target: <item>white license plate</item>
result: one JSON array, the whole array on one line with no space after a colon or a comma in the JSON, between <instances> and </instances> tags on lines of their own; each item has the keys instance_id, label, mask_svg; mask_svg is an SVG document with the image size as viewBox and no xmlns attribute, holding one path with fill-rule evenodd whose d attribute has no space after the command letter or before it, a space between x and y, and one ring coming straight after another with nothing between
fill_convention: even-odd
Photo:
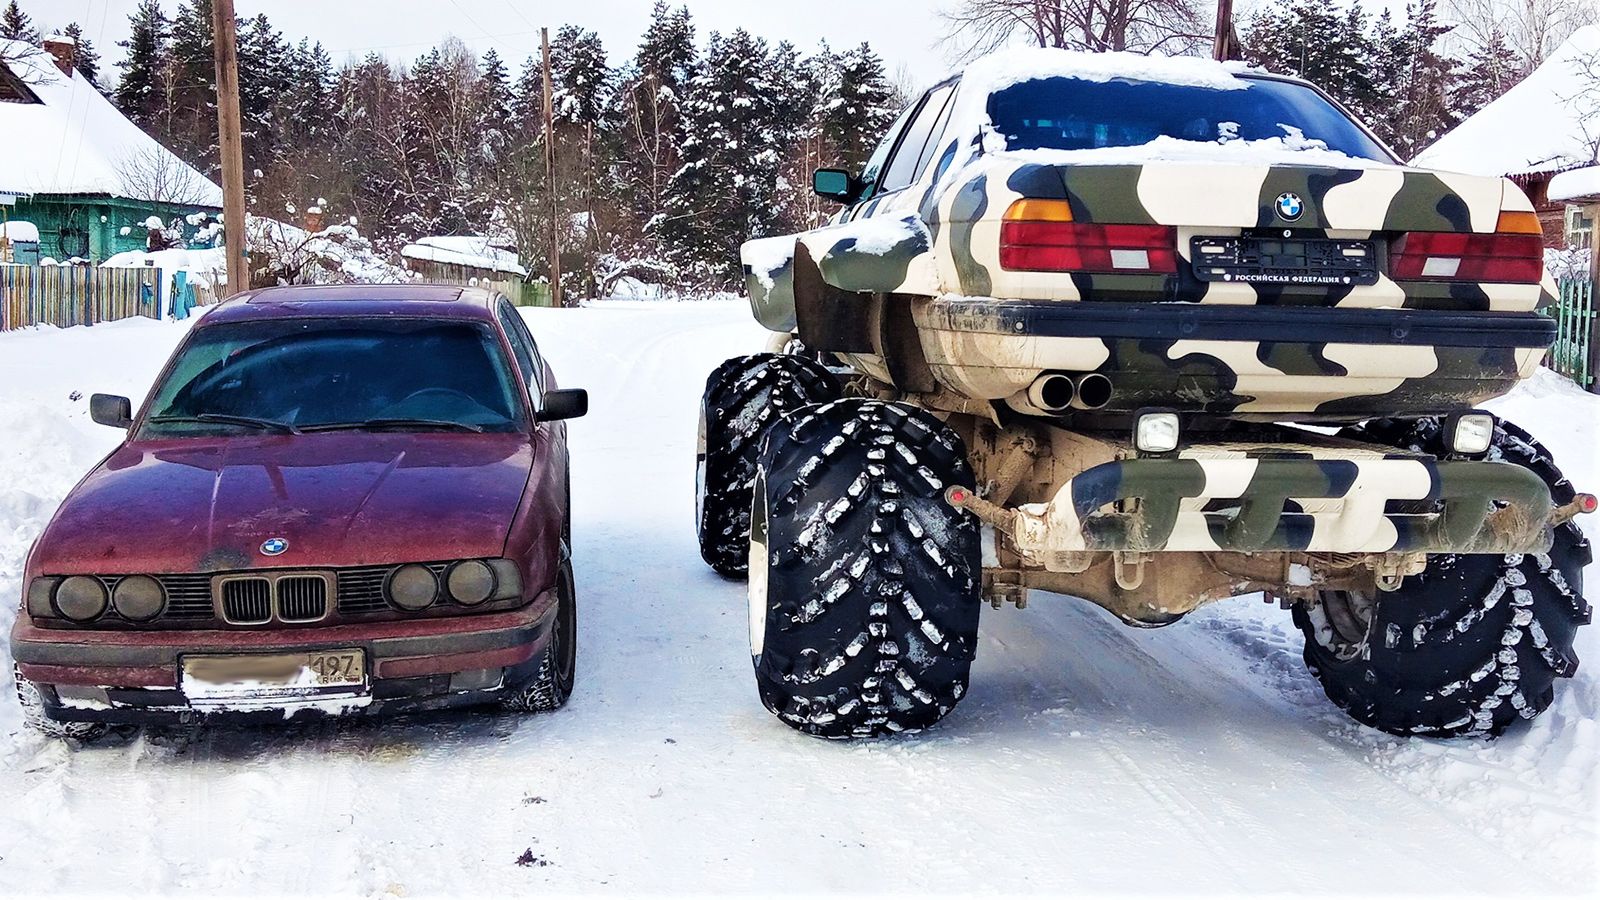
<instances>
[{"instance_id":1,"label":"white license plate","mask_svg":"<svg viewBox=\"0 0 1600 900\"><path fill-rule=\"evenodd\" d=\"M181 689L191 703L259 704L277 701L355 695L366 686L365 654L361 649L334 649L300 653L187 656L182 658Z\"/></svg>"}]
</instances>

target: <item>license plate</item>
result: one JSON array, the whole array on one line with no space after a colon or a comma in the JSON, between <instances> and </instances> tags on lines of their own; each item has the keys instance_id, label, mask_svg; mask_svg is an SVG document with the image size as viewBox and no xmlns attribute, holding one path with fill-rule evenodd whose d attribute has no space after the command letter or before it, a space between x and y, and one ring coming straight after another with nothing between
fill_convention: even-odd
<instances>
[{"instance_id":1,"label":"license plate","mask_svg":"<svg viewBox=\"0 0 1600 900\"><path fill-rule=\"evenodd\" d=\"M1198 236L1191 239L1191 261L1198 280L1260 284L1314 285L1334 286L1375 284L1380 276L1376 244L1369 240L1340 240L1320 238L1245 235L1241 237Z\"/></svg>"},{"instance_id":2,"label":"license plate","mask_svg":"<svg viewBox=\"0 0 1600 900\"><path fill-rule=\"evenodd\" d=\"M276 700L354 695L366 686L365 654L361 649L333 649L300 653L185 656L182 661L182 692L193 703L270 702Z\"/></svg>"}]
</instances>

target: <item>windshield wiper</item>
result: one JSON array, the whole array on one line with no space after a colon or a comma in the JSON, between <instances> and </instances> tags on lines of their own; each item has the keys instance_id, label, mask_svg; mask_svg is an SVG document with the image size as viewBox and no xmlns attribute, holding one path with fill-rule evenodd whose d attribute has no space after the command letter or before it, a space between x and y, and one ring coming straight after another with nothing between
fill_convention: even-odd
<instances>
[{"instance_id":1,"label":"windshield wiper","mask_svg":"<svg viewBox=\"0 0 1600 900\"><path fill-rule=\"evenodd\" d=\"M433 428L481 433L485 430L480 426L455 421L420 418L391 417L370 419L357 422L319 424L303 426L300 431L311 432L414 427L423 428Z\"/></svg>"},{"instance_id":2,"label":"windshield wiper","mask_svg":"<svg viewBox=\"0 0 1600 900\"><path fill-rule=\"evenodd\" d=\"M191 422L229 424L255 428L289 434L298 434L302 432L292 424L264 418L217 413L200 413L192 416L170 415L154 416L149 420L154 423L174 423Z\"/></svg>"}]
</instances>

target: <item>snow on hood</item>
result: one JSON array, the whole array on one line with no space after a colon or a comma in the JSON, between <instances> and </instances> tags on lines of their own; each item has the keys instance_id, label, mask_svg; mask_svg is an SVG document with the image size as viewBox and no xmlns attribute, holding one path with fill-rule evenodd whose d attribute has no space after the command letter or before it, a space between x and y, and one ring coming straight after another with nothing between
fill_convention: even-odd
<instances>
[{"instance_id":1,"label":"snow on hood","mask_svg":"<svg viewBox=\"0 0 1600 900\"><path fill-rule=\"evenodd\" d=\"M165 183L189 182L194 196L176 199L217 208L223 203L220 188L133 124L75 70L70 77L60 71L49 54L27 43L0 39L0 57L41 103L0 103L0 193L31 194L106 194L140 200L170 200L175 198L141 196L140 184L153 181L148 172L166 173ZM148 174L130 176L130 171L143 171Z\"/></svg>"},{"instance_id":2,"label":"snow on hood","mask_svg":"<svg viewBox=\"0 0 1600 900\"><path fill-rule=\"evenodd\" d=\"M1578 30L1528 77L1450 131L1414 158L1414 166L1479 175L1508 175L1559 170L1596 162L1589 135L1600 120L1600 99L1594 98L1592 87L1584 100L1587 83L1584 62L1600 52L1600 25L1592 25Z\"/></svg>"}]
</instances>

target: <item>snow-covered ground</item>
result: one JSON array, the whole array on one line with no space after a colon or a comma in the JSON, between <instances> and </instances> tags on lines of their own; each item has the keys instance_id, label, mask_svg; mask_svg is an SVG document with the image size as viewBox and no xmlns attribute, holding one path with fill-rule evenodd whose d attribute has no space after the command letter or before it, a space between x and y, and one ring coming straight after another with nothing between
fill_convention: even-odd
<instances>
[{"instance_id":1,"label":"snow-covered ground","mask_svg":"<svg viewBox=\"0 0 1600 900\"><path fill-rule=\"evenodd\" d=\"M75 751L23 731L15 704L0 700L0 892L326 892L402 896L565 891L1324 891L1571 892L1595 889L1600 780L1600 628L1587 628L1577 649L1588 663L1536 725L1496 742L1397 740L1351 725L1326 703L1299 660L1299 639L1284 612L1248 600L1216 605L1164 630L1134 631L1078 600L1038 595L1027 610L984 611L979 657L968 699L934 732L886 743L826 743L793 733L760 707L749 670L741 586L715 577L696 557L690 515L695 406L705 374L724 357L761 348L763 335L740 304L610 303L578 311L529 310L529 321L564 384L590 389L593 413L572 425L581 642L579 687L567 709L545 718L487 713L154 734ZM187 324L138 320L63 331L40 329L0 336L0 596L17 597L23 553L57 502L118 436L87 421L87 395L97 390L141 395ZM1544 438L1582 487L1600 486L1600 401L1545 373L1494 407Z\"/></svg>"}]
</instances>

